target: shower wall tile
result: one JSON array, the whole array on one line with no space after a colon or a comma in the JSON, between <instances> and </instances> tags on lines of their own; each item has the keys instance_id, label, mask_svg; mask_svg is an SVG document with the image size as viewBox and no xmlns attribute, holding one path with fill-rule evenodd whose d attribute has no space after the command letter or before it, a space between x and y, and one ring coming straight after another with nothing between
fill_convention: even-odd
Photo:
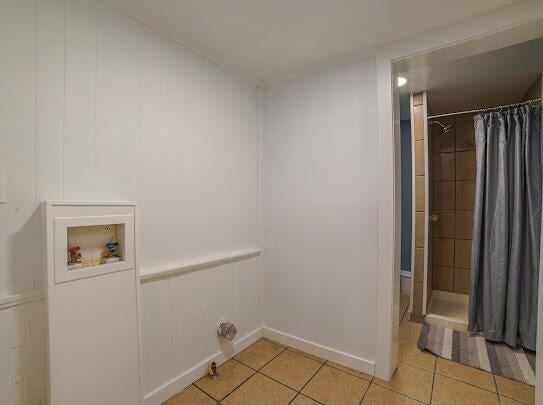
<instances>
[{"instance_id":1,"label":"shower wall tile","mask_svg":"<svg viewBox=\"0 0 543 405\"><path fill-rule=\"evenodd\" d=\"M475 181L456 181L456 209L459 210L474 210L475 192Z\"/></svg>"},{"instance_id":2,"label":"shower wall tile","mask_svg":"<svg viewBox=\"0 0 543 405\"><path fill-rule=\"evenodd\" d=\"M448 266L453 267L454 263L454 239L438 238L433 238L433 264L436 266Z\"/></svg>"},{"instance_id":3,"label":"shower wall tile","mask_svg":"<svg viewBox=\"0 0 543 405\"><path fill-rule=\"evenodd\" d=\"M415 182L416 192L415 190L416 202L415 200L416 211L420 212L425 210L425 176L416 176Z\"/></svg>"},{"instance_id":4,"label":"shower wall tile","mask_svg":"<svg viewBox=\"0 0 543 405\"><path fill-rule=\"evenodd\" d=\"M425 221L425 217L424 212L417 212L415 215L415 243L416 247L420 247L424 248L425 238L425 229L424 225Z\"/></svg>"},{"instance_id":5,"label":"shower wall tile","mask_svg":"<svg viewBox=\"0 0 543 405\"><path fill-rule=\"evenodd\" d=\"M414 275L414 282L423 282L424 276L424 248L416 248L415 254Z\"/></svg>"},{"instance_id":6,"label":"shower wall tile","mask_svg":"<svg viewBox=\"0 0 543 405\"><path fill-rule=\"evenodd\" d=\"M444 124L454 122L454 128L450 133L443 135L434 135L433 140L434 144L432 157L433 167L431 175L434 175L432 198L434 213L440 216L434 227L432 276L434 289L465 294L469 293L472 237L476 166L473 118L471 114L454 117L447 117L440 121Z\"/></svg>"},{"instance_id":7,"label":"shower wall tile","mask_svg":"<svg viewBox=\"0 0 543 405\"><path fill-rule=\"evenodd\" d=\"M465 151L463 152L456 152L456 163L455 165L456 169L456 180L475 180L476 168L476 160L475 151Z\"/></svg>"},{"instance_id":8,"label":"shower wall tile","mask_svg":"<svg viewBox=\"0 0 543 405\"><path fill-rule=\"evenodd\" d=\"M433 266L433 289L438 290L444 291L453 292L454 280L454 270L452 267L440 266Z\"/></svg>"},{"instance_id":9,"label":"shower wall tile","mask_svg":"<svg viewBox=\"0 0 543 405\"><path fill-rule=\"evenodd\" d=\"M454 226L455 234L455 239L471 239L473 231L473 210L457 210L455 217L455 228Z\"/></svg>"},{"instance_id":10,"label":"shower wall tile","mask_svg":"<svg viewBox=\"0 0 543 405\"><path fill-rule=\"evenodd\" d=\"M424 140L420 140L415 142L415 174L418 176L424 176L425 174L425 155Z\"/></svg>"},{"instance_id":11,"label":"shower wall tile","mask_svg":"<svg viewBox=\"0 0 543 405\"><path fill-rule=\"evenodd\" d=\"M460 268L465 268L467 269L471 267L471 258L472 240L463 240L457 239L459 240L455 240L454 266Z\"/></svg>"},{"instance_id":12,"label":"shower wall tile","mask_svg":"<svg viewBox=\"0 0 543 405\"><path fill-rule=\"evenodd\" d=\"M469 294L470 280L470 270L461 268L454 268L454 287L453 291L457 293L465 294Z\"/></svg>"},{"instance_id":13,"label":"shower wall tile","mask_svg":"<svg viewBox=\"0 0 543 405\"><path fill-rule=\"evenodd\" d=\"M455 222L455 210L435 210L434 214L438 215L438 219L435 223L434 229L435 229L434 237L443 238L454 238Z\"/></svg>"},{"instance_id":14,"label":"shower wall tile","mask_svg":"<svg viewBox=\"0 0 543 405\"><path fill-rule=\"evenodd\" d=\"M456 134L456 151L475 150L475 142L474 127L473 120L470 120L466 122L458 122L455 124Z\"/></svg>"},{"instance_id":15,"label":"shower wall tile","mask_svg":"<svg viewBox=\"0 0 543 405\"><path fill-rule=\"evenodd\" d=\"M414 130L415 140L424 140L424 106L422 105L418 105L413 107Z\"/></svg>"},{"instance_id":16,"label":"shower wall tile","mask_svg":"<svg viewBox=\"0 0 543 405\"><path fill-rule=\"evenodd\" d=\"M455 153L440 153L434 155L434 167L432 172L433 180L455 180Z\"/></svg>"},{"instance_id":17,"label":"shower wall tile","mask_svg":"<svg viewBox=\"0 0 543 405\"><path fill-rule=\"evenodd\" d=\"M412 126L413 132L412 136L414 141L415 189L414 188L415 196L415 244L416 248L414 254L413 305L410 315L410 319L422 318L424 288L425 284L425 261L431 263L431 247L426 245L426 240L431 240L431 227L426 228L427 215L431 208L432 202L432 185L429 178L425 178L430 172L430 159L426 158L426 149L432 147L432 143L426 138L425 129L425 123L426 109L424 93L419 93L412 96L412 109L411 113L413 118ZM428 180L428 189L425 188ZM426 235L426 229L428 229L428 235Z\"/></svg>"},{"instance_id":18,"label":"shower wall tile","mask_svg":"<svg viewBox=\"0 0 543 405\"><path fill-rule=\"evenodd\" d=\"M413 294L413 312L417 315L422 314L423 291L424 286L423 282L419 283L415 282L417 283L414 283Z\"/></svg>"},{"instance_id":19,"label":"shower wall tile","mask_svg":"<svg viewBox=\"0 0 543 405\"><path fill-rule=\"evenodd\" d=\"M434 136L433 152L437 154L442 153L455 152L455 132L454 128L446 134L442 135L438 135L438 132L432 128L432 134L436 134Z\"/></svg>"},{"instance_id":20,"label":"shower wall tile","mask_svg":"<svg viewBox=\"0 0 543 405\"><path fill-rule=\"evenodd\" d=\"M455 181L437 181L433 184L434 190L433 209L455 209Z\"/></svg>"}]
</instances>

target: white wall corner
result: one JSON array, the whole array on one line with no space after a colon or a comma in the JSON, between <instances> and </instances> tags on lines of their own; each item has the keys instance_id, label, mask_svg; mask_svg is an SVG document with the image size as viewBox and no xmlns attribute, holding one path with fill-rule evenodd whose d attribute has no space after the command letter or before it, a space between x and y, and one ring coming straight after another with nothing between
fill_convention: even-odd
<instances>
[{"instance_id":1,"label":"white wall corner","mask_svg":"<svg viewBox=\"0 0 543 405\"><path fill-rule=\"evenodd\" d=\"M304 352L339 364L367 374L373 376L375 372L375 363L372 361L322 345L276 330L264 326L263 331L264 337L282 344Z\"/></svg>"}]
</instances>

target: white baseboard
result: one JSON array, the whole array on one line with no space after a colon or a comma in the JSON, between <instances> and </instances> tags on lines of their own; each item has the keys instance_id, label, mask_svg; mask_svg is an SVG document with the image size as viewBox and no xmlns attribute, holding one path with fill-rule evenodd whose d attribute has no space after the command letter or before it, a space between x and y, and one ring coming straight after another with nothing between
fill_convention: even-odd
<instances>
[{"instance_id":1,"label":"white baseboard","mask_svg":"<svg viewBox=\"0 0 543 405\"><path fill-rule=\"evenodd\" d=\"M263 336L263 328L258 328L236 341L233 346L233 354L228 355L220 351L205 359L190 369L182 373L155 389L145 395L144 400L144 405L159 405L194 382L206 374L209 364L214 361L219 365L223 363L236 354L240 352L258 340Z\"/></svg>"},{"instance_id":2,"label":"white baseboard","mask_svg":"<svg viewBox=\"0 0 543 405\"><path fill-rule=\"evenodd\" d=\"M342 365L365 373L373 376L375 372L375 362L343 352L324 346L266 327L263 327L263 333L264 337L269 339L296 349Z\"/></svg>"}]
</instances>

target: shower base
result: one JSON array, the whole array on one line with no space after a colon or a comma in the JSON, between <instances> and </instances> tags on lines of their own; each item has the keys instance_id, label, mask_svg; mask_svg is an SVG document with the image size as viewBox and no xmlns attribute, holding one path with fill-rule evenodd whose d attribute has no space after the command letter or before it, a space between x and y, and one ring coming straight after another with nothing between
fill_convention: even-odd
<instances>
[{"instance_id":1,"label":"shower base","mask_svg":"<svg viewBox=\"0 0 543 405\"><path fill-rule=\"evenodd\" d=\"M468 321L468 312L469 296L465 294L454 293L436 290L433 290L425 321L427 324L445 327L460 331L467 331Z\"/></svg>"}]
</instances>

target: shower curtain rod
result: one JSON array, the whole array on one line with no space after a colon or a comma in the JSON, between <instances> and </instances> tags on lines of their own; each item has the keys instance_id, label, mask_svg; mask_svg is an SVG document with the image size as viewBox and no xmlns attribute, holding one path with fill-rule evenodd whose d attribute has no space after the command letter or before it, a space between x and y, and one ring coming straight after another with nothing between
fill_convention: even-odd
<instances>
[{"instance_id":1,"label":"shower curtain rod","mask_svg":"<svg viewBox=\"0 0 543 405\"><path fill-rule=\"evenodd\" d=\"M528 100L524 102L498 106L479 109L463 111L456 112L429 116L426 118L429 119L437 118L456 115L482 112L487 111L498 109L507 108L515 106L520 106L526 104L530 104L534 102L540 101L543 99L541 98L536 98L538 99Z\"/></svg>"}]
</instances>

